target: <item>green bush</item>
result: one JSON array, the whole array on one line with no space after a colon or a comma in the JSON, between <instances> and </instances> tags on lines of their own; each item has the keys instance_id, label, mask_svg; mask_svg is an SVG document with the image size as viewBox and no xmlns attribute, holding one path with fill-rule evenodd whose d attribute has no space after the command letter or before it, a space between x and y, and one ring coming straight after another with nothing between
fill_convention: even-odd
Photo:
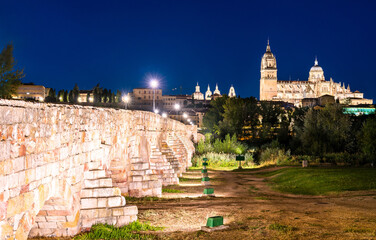
<instances>
[{"instance_id":1,"label":"green bush","mask_svg":"<svg viewBox=\"0 0 376 240\"><path fill-rule=\"evenodd\" d=\"M200 155L195 155L192 159L192 166L194 167L198 167L202 166L203 160L202 162L203 157L208 159L208 167L210 168L227 167L238 167L238 163L239 164L236 160L236 155L238 154L228 153L219 153L209 152L211 153L207 153ZM245 156L245 161L242 161L242 166L245 167L253 167L254 165L253 158L251 153L246 153Z\"/></svg>"},{"instance_id":2,"label":"green bush","mask_svg":"<svg viewBox=\"0 0 376 240\"><path fill-rule=\"evenodd\" d=\"M278 148L269 148L269 147L261 151L260 158L260 162L259 160L260 165L278 165L289 164L291 161L291 157L290 150L286 151L282 149Z\"/></svg>"},{"instance_id":3,"label":"green bush","mask_svg":"<svg viewBox=\"0 0 376 240\"><path fill-rule=\"evenodd\" d=\"M244 154L247 150L248 149L246 145L239 142L238 141L236 135L231 136L227 134L224 140L216 139L212 143L211 135L207 134L205 136L205 142L204 140L200 140L196 147L196 153L199 154L210 153L208 152L223 153Z\"/></svg>"}]
</instances>

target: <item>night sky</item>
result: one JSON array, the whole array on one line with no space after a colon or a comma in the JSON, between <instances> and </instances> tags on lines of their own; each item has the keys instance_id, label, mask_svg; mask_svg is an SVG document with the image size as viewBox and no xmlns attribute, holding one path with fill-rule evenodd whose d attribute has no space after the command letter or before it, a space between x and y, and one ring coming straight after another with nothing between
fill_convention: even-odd
<instances>
[{"instance_id":1,"label":"night sky","mask_svg":"<svg viewBox=\"0 0 376 240\"><path fill-rule=\"evenodd\" d=\"M201 92L205 92L209 83L213 92L216 82L221 92L227 94L232 83L240 97L259 96L260 62L269 37L272 51L277 59L278 79L283 80L296 79L307 80L309 71L313 64L316 55L328 81L331 76L334 81L349 83L352 91L358 90L365 93L365 98L372 98L376 100L376 0L344 1L255 1L210 1L206 0L192 1L175 0L167 1L160 0L148 1L139 0L119 1L46 1L2 1L0 6L0 50L8 43L14 43L14 54L19 66L25 70L26 76L25 81L58 89L72 89L77 82L80 89L92 89L98 82L103 88L120 89L126 92L138 87L148 87L147 79L154 76L160 78L164 94L180 94L180 90L172 91L172 89L182 87L182 93L192 94L197 81L201 86Z\"/></svg>"}]
</instances>

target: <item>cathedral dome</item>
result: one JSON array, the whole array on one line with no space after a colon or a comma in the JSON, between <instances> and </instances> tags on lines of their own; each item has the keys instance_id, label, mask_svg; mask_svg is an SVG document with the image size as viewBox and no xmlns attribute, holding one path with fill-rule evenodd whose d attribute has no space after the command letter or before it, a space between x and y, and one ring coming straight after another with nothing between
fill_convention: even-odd
<instances>
[{"instance_id":1,"label":"cathedral dome","mask_svg":"<svg viewBox=\"0 0 376 240\"><path fill-rule=\"evenodd\" d=\"M313 68L312 66L309 73L309 81L317 81L317 80L321 81L325 80L324 73L323 69L318 65L318 61L316 57Z\"/></svg>"},{"instance_id":2,"label":"cathedral dome","mask_svg":"<svg viewBox=\"0 0 376 240\"><path fill-rule=\"evenodd\" d=\"M323 72L323 69L318 65L318 61L316 57L314 66L311 67L310 72Z\"/></svg>"}]
</instances>

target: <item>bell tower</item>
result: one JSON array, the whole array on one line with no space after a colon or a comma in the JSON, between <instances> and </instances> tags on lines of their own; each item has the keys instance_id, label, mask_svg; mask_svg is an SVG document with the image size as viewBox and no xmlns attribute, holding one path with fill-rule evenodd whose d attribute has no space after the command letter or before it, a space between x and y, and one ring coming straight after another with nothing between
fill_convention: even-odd
<instances>
[{"instance_id":1,"label":"bell tower","mask_svg":"<svg viewBox=\"0 0 376 240\"><path fill-rule=\"evenodd\" d=\"M268 40L265 54L263 56L261 62L261 67L260 74L261 72L260 85L260 100L271 100L275 97L277 97L277 70L276 59L271 51L269 43L269 40Z\"/></svg>"}]
</instances>

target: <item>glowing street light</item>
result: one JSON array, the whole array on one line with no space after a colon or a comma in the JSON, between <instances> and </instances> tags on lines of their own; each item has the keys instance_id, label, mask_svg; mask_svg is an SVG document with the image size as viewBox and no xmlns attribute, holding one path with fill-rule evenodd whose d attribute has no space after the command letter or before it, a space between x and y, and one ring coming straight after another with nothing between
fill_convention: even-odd
<instances>
[{"instance_id":1,"label":"glowing street light","mask_svg":"<svg viewBox=\"0 0 376 240\"><path fill-rule=\"evenodd\" d=\"M125 104L125 109L127 109L128 102L130 101L130 97L128 95L124 95L122 98L122 100Z\"/></svg>"},{"instance_id":2,"label":"glowing street light","mask_svg":"<svg viewBox=\"0 0 376 240\"><path fill-rule=\"evenodd\" d=\"M174 106L174 108L175 110L179 110L180 109L180 105L176 103Z\"/></svg>"},{"instance_id":3,"label":"glowing street light","mask_svg":"<svg viewBox=\"0 0 376 240\"><path fill-rule=\"evenodd\" d=\"M159 113L159 109L155 109L154 112L154 113L158 114Z\"/></svg>"},{"instance_id":4,"label":"glowing street light","mask_svg":"<svg viewBox=\"0 0 376 240\"><path fill-rule=\"evenodd\" d=\"M167 118L167 114L164 112L163 114L162 112L162 117L165 118Z\"/></svg>"},{"instance_id":5,"label":"glowing street light","mask_svg":"<svg viewBox=\"0 0 376 240\"><path fill-rule=\"evenodd\" d=\"M186 118L189 116L185 113L183 113L183 117Z\"/></svg>"},{"instance_id":6,"label":"glowing street light","mask_svg":"<svg viewBox=\"0 0 376 240\"><path fill-rule=\"evenodd\" d=\"M158 80L156 79L151 79L150 81L150 85L153 89L153 110L155 113L156 108L155 110L155 90L158 86Z\"/></svg>"}]
</instances>

